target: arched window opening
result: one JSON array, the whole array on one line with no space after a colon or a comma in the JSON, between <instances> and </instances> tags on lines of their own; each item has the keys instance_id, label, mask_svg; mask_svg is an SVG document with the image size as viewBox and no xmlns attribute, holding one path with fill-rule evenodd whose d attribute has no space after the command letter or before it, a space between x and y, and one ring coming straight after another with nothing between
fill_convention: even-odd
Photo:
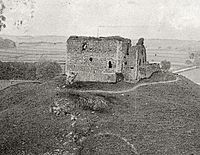
<instances>
[{"instance_id":1,"label":"arched window opening","mask_svg":"<svg viewBox=\"0 0 200 155\"><path fill-rule=\"evenodd\" d=\"M111 67L112 69L112 62L110 60L108 64L110 69Z\"/></svg>"}]
</instances>

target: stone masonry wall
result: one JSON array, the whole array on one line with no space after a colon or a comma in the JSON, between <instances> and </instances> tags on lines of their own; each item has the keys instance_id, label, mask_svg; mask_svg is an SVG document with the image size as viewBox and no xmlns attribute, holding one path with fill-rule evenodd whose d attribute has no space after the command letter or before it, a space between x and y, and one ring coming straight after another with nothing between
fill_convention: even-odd
<instances>
[{"instance_id":1,"label":"stone masonry wall","mask_svg":"<svg viewBox=\"0 0 200 155\"><path fill-rule=\"evenodd\" d=\"M77 73L76 81L88 81L111 82L116 82L118 75L123 75L126 82L136 82L142 78L146 78L150 77L152 73L159 70L158 66L154 64L155 65L147 65L146 50L142 40L142 42L138 42L136 46L131 46L131 40L118 37L107 37L103 38L103 37L98 38L90 37L81 37L73 36L68 39L67 44L67 58L66 73Z\"/></svg>"},{"instance_id":2,"label":"stone masonry wall","mask_svg":"<svg viewBox=\"0 0 200 155\"><path fill-rule=\"evenodd\" d=\"M161 71L160 65L157 63L152 63L150 64L146 64L142 66L140 66L138 71L138 75L140 79L144 78L148 78L155 72Z\"/></svg>"},{"instance_id":3,"label":"stone masonry wall","mask_svg":"<svg viewBox=\"0 0 200 155\"><path fill-rule=\"evenodd\" d=\"M136 47L138 51L138 60L137 58L138 62L138 65L141 66L145 64L146 64L146 51L145 47L141 45L137 45Z\"/></svg>"},{"instance_id":4,"label":"stone masonry wall","mask_svg":"<svg viewBox=\"0 0 200 155\"><path fill-rule=\"evenodd\" d=\"M115 82L116 80L116 72L120 72L120 67L123 55L122 52L123 50L122 45L123 39L121 38L103 38L81 37L70 37L67 42L67 61L66 70L67 72L71 72L78 73L76 80L81 81L92 81L111 82Z\"/></svg>"},{"instance_id":5,"label":"stone masonry wall","mask_svg":"<svg viewBox=\"0 0 200 155\"><path fill-rule=\"evenodd\" d=\"M139 75L138 74L138 69L139 67L144 65L145 63L146 65L146 50L144 46L140 45L135 45L137 46L132 46L129 50L128 55L126 55L126 60L124 66L124 71L123 73L125 77L125 81L130 82L135 82L140 79Z\"/></svg>"},{"instance_id":6,"label":"stone masonry wall","mask_svg":"<svg viewBox=\"0 0 200 155\"><path fill-rule=\"evenodd\" d=\"M134 47L132 46L129 50L127 54L125 56L124 68L123 72L125 80L125 81L130 82L134 81L135 77L136 67L136 51Z\"/></svg>"}]
</instances>

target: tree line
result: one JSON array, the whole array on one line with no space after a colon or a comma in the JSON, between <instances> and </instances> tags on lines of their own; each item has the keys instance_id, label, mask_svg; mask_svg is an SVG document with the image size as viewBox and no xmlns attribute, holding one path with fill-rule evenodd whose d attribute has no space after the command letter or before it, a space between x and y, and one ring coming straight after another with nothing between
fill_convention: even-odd
<instances>
[{"instance_id":1,"label":"tree line","mask_svg":"<svg viewBox=\"0 0 200 155\"><path fill-rule=\"evenodd\" d=\"M51 79L58 75L62 72L62 68L61 67L57 62L51 61L43 61L35 63L19 62L1 62L0 60L0 80L38 80L42 79L47 80Z\"/></svg>"}]
</instances>

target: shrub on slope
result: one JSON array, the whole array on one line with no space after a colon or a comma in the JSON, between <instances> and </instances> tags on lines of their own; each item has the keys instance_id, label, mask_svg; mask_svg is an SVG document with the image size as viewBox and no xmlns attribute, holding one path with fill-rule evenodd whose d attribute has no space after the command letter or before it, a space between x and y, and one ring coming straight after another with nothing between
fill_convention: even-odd
<instances>
[{"instance_id":1,"label":"shrub on slope","mask_svg":"<svg viewBox=\"0 0 200 155\"><path fill-rule=\"evenodd\" d=\"M34 64L32 63L16 62L1 62L0 60L0 80L9 80L13 79L18 80L35 80L36 78L36 68Z\"/></svg>"},{"instance_id":2,"label":"shrub on slope","mask_svg":"<svg viewBox=\"0 0 200 155\"><path fill-rule=\"evenodd\" d=\"M53 61L41 61L37 63L36 66L36 75L38 79L48 80L53 78L60 74L62 71L62 69L59 64Z\"/></svg>"}]
</instances>

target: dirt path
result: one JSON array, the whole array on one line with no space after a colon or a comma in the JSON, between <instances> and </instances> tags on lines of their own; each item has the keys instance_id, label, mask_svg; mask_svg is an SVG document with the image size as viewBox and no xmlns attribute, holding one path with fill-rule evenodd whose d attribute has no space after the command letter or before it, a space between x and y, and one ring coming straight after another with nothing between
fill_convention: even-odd
<instances>
[{"instance_id":1,"label":"dirt path","mask_svg":"<svg viewBox=\"0 0 200 155\"><path fill-rule=\"evenodd\" d=\"M113 91L97 90L77 90L77 92L84 93L103 93L116 94L125 93L129 92L134 91L138 88L144 86L152 85L161 84L173 83L179 81L180 79L178 76L175 80L165 81L153 82L149 83L145 83L139 84L136 86L135 86L132 88L124 90L117 91Z\"/></svg>"},{"instance_id":2,"label":"dirt path","mask_svg":"<svg viewBox=\"0 0 200 155\"><path fill-rule=\"evenodd\" d=\"M199 66L193 66L191 67L185 68L173 71L173 73L179 73L187 71L192 70L199 68Z\"/></svg>"}]
</instances>

